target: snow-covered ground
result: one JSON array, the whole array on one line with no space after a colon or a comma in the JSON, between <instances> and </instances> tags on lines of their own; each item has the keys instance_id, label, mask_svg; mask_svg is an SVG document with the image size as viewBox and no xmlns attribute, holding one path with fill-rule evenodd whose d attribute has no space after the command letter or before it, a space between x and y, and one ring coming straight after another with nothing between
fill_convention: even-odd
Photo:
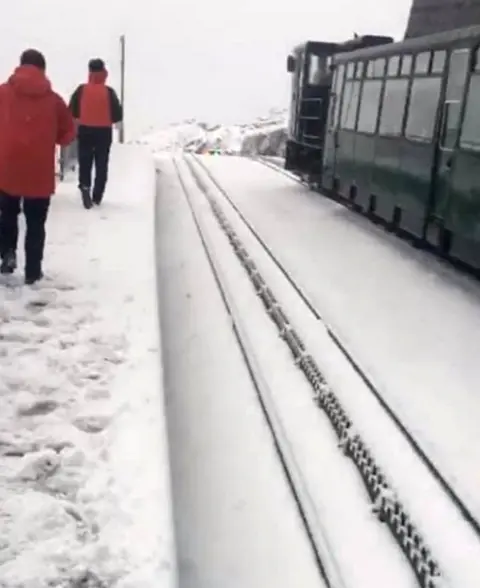
<instances>
[{"instance_id":1,"label":"snow-covered ground","mask_svg":"<svg viewBox=\"0 0 480 588\"><path fill-rule=\"evenodd\" d=\"M194 120L189 120L158 130L153 130L133 142L148 146L155 154L185 150L199 153L214 150L228 154L263 155L282 156L286 138L287 114L285 110L272 110L266 116L258 118L250 124L228 125L217 124L211 125Z\"/></svg>"},{"instance_id":2,"label":"snow-covered ground","mask_svg":"<svg viewBox=\"0 0 480 588\"><path fill-rule=\"evenodd\" d=\"M480 580L480 544L476 535L451 503L449 498L422 464L361 379L329 336L322 322L315 319L298 295L224 198L211 183L204 171L200 168L199 173L226 215L265 280L320 367L329 385L352 419L354 429L373 451L374 457L437 558L448 585L476 588ZM346 581L346 585L403 585L409 582L396 567L398 563L387 550L391 540L388 534L376 537L378 522L365 509L364 492L352 470L335 445L328 449L331 439L320 412L313 407L311 392L286 351L283 360L274 357L275 347L283 345L279 339L269 342L267 332L271 324L263 311L265 325L239 284L235 283L231 289L237 305L245 309L241 316L243 327L258 344L255 350L264 380L274 380L271 391L276 411L288 436L289 445L302 471L303 483L308 489L322 526L346 578L352 573L353 582ZM241 168L249 179L249 191L255 182L267 177L259 166L246 163ZM284 366L290 363L297 374L297 383ZM223 250L228 247L226 242L216 247L219 257L225 256ZM271 178L276 191L280 192L277 178ZM393 578L379 576L386 571L393 574ZM369 563L370 554L375 552L375 563ZM233 173L231 160L225 163ZM359 566L366 575L360 577ZM199 160L209 162L211 157ZM252 287L250 296L255 298Z\"/></svg>"},{"instance_id":3,"label":"snow-covered ground","mask_svg":"<svg viewBox=\"0 0 480 588\"><path fill-rule=\"evenodd\" d=\"M478 497L480 441L478 422L480 411L480 398L477 392L480 371L476 351L480 344L480 289L477 283L378 228L346 209L308 190L269 168L244 158L222 158L204 157L205 162L274 252L286 266L376 385L392 408L409 427L426 452L479 519L480 501Z\"/></svg>"},{"instance_id":4,"label":"snow-covered ground","mask_svg":"<svg viewBox=\"0 0 480 588\"><path fill-rule=\"evenodd\" d=\"M1 279L0 290L0 361L2 410L0 417L0 588L80 587L152 588L175 585L175 561L170 504L170 490L161 380L161 354L159 341L154 252L154 203L155 175L152 157L140 147L115 147L112 154L110 181L102 209L83 210L72 179L58 188L49 217L45 264L46 279L34 287L25 287L19 275Z\"/></svg>"},{"instance_id":5,"label":"snow-covered ground","mask_svg":"<svg viewBox=\"0 0 480 588\"><path fill-rule=\"evenodd\" d=\"M173 494L179 567L179 584L184 588L262 588L268 586L314 588L323 586L302 523L273 444L272 438L234 332L187 203L170 160L166 158L160 162L158 209L159 277L167 416L171 457ZM234 285L245 293L245 274L236 262L228 267L241 278ZM223 246L224 255L232 255L229 247ZM189 190L195 191L192 181L187 179ZM248 282L246 292L252 293Z\"/></svg>"}]
</instances>

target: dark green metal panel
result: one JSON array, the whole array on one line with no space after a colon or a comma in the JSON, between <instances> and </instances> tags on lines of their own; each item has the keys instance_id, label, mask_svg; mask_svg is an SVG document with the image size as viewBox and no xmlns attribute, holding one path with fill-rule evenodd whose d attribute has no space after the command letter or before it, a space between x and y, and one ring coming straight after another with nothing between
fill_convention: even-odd
<instances>
[{"instance_id":1,"label":"dark green metal panel","mask_svg":"<svg viewBox=\"0 0 480 588\"><path fill-rule=\"evenodd\" d=\"M451 197L445 210L444 220L446 228L469 239L475 240L480 243L480 153L463 151L457 153L451 176Z\"/></svg>"}]
</instances>

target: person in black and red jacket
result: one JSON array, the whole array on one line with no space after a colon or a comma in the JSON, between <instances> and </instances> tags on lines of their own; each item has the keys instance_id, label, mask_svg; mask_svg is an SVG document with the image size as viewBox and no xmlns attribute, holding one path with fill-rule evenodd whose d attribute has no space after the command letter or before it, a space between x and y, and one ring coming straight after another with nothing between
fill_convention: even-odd
<instances>
[{"instance_id":1,"label":"person in black and red jacket","mask_svg":"<svg viewBox=\"0 0 480 588\"><path fill-rule=\"evenodd\" d=\"M73 116L77 122L79 173L79 188L81 192L83 204L86 209L90 209L93 204L100 205L103 198L108 176L109 157L112 140L112 126L123 121L123 109L115 90L106 84L108 74L103 60L96 58L89 61L89 76L88 83L79 85L71 97L69 106ZM95 179L92 191L92 168L95 163Z\"/></svg>"}]
</instances>

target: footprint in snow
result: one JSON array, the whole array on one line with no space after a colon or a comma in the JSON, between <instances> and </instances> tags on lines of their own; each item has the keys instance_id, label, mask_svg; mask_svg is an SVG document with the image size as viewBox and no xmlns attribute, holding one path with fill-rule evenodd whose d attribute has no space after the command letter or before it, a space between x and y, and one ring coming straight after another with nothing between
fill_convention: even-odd
<instances>
[{"instance_id":1,"label":"footprint in snow","mask_svg":"<svg viewBox=\"0 0 480 588\"><path fill-rule=\"evenodd\" d=\"M106 415L78 415L73 421L73 425L83 432L92 434L101 433L110 423L110 418Z\"/></svg>"},{"instance_id":2,"label":"footprint in snow","mask_svg":"<svg viewBox=\"0 0 480 588\"><path fill-rule=\"evenodd\" d=\"M39 416L49 414L57 409L59 405L57 402L51 399L37 399L34 397L26 398L22 398L17 409L18 414L21 416Z\"/></svg>"}]
</instances>

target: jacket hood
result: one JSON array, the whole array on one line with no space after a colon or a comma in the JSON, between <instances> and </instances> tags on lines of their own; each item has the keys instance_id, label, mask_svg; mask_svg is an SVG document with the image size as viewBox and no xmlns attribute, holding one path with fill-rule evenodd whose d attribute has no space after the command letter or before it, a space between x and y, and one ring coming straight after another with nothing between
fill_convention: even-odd
<instances>
[{"instance_id":1,"label":"jacket hood","mask_svg":"<svg viewBox=\"0 0 480 588\"><path fill-rule=\"evenodd\" d=\"M89 77L88 79L89 83L98 84L103 84L105 83L108 76L108 72L105 70L101 70L103 71L91 72L89 73Z\"/></svg>"},{"instance_id":2,"label":"jacket hood","mask_svg":"<svg viewBox=\"0 0 480 588\"><path fill-rule=\"evenodd\" d=\"M35 66L27 65L23 65L16 68L14 72L10 77L8 81L9 84L17 94L25 95L35 97L43 96L51 92L51 84L43 71Z\"/></svg>"}]
</instances>

